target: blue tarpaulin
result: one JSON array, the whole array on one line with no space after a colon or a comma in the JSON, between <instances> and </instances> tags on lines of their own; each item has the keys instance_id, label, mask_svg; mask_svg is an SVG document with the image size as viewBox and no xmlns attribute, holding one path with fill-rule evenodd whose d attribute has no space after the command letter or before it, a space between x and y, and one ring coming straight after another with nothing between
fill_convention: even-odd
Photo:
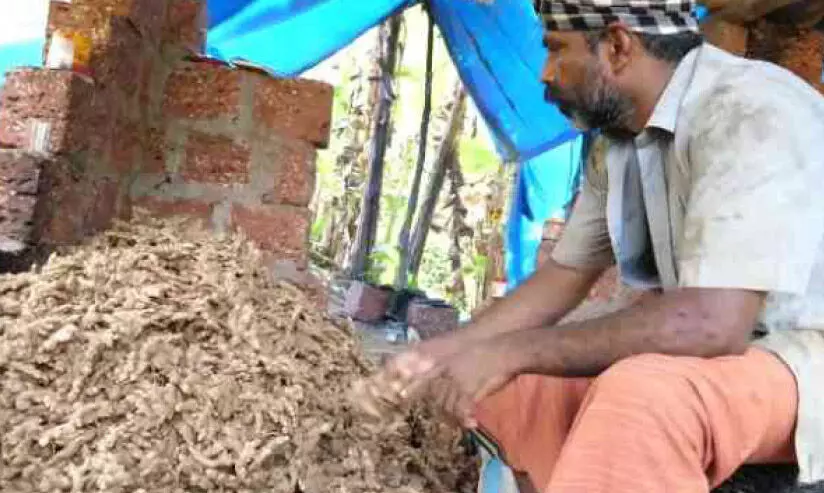
<instances>
[{"instance_id":1,"label":"blue tarpaulin","mask_svg":"<svg viewBox=\"0 0 824 493\"><path fill-rule=\"evenodd\" d=\"M208 5L211 25L209 31L207 48L210 55L230 61L238 59L247 60L263 66L280 76L295 76L322 61L354 40L360 35L394 13L415 3L410 0L209 0Z\"/></svg>"},{"instance_id":2,"label":"blue tarpaulin","mask_svg":"<svg viewBox=\"0 0 824 493\"><path fill-rule=\"evenodd\" d=\"M522 0L497 0L490 5L474 1L431 0L431 8L464 83L491 130L502 158L509 161L522 161L531 159L578 136L557 109L543 102L543 88L539 79L545 55L541 42L542 30L529 2ZM212 24L208 39L208 48L211 55L228 60L244 59L266 67L278 75L289 76L297 75L326 58L390 15L415 3L410 0L264 0L243 1L211 0L209 5Z\"/></svg>"},{"instance_id":3,"label":"blue tarpaulin","mask_svg":"<svg viewBox=\"0 0 824 493\"><path fill-rule=\"evenodd\" d=\"M436 22L444 36L448 49L468 90L498 142L500 153L505 160L527 161L577 137L577 133L555 107L543 101L544 88L539 78L547 54L542 45L542 27L535 14L531 2L522 0L497 0L489 5L474 1L432 0L431 9Z\"/></svg>"}]
</instances>

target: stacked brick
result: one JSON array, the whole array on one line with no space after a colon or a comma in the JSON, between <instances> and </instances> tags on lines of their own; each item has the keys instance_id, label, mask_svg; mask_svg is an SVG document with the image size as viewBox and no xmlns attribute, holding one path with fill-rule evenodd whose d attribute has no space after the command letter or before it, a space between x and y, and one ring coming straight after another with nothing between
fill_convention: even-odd
<instances>
[{"instance_id":1,"label":"stacked brick","mask_svg":"<svg viewBox=\"0 0 824 493\"><path fill-rule=\"evenodd\" d=\"M289 262L281 271L300 274L307 262L308 204L314 189L315 149L327 145L331 115L332 88L307 81L276 79L256 71L236 69L192 56L203 51L206 31L206 0L52 0L46 46L55 35L76 41L75 57L82 60L70 70L40 69L17 70L9 75L0 100L0 197L24 196L26 200L0 200L0 271L31 259L27 252L47 251L55 245L75 243L88 234L106 228L115 217L129 217L133 203L163 214L183 214L203 218L220 231L240 228L276 259Z\"/></svg>"},{"instance_id":2,"label":"stacked brick","mask_svg":"<svg viewBox=\"0 0 824 493\"><path fill-rule=\"evenodd\" d=\"M146 57L160 52L165 44L175 45L181 42L164 33L173 33L175 26L167 16L167 0L76 0L72 2L51 1L46 46L56 34L74 41L74 58L83 59L82 68L74 66L70 69L20 69L9 74L0 99L0 160L3 164L4 187L0 192L5 199L0 210L0 270L22 268L55 245L76 243L88 234L106 228L115 217L128 217L130 210L129 190L132 178L140 171L142 115L138 93L138 84ZM6 173L11 171L31 177L22 185ZM23 194L25 201L8 199ZM44 59L54 54L46 50Z\"/></svg>"},{"instance_id":3,"label":"stacked brick","mask_svg":"<svg viewBox=\"0 0 824 493\"><path fill-rule=\"evenodd\" d=\"M178 63L169 73L161 73L149 98L148 113L160 116L155 121L161 124L151 128L148 137L148 160L132 188L134 203L162 214L182 214L200 216L218 231L240 230L271 254L276 263L288 262L299 271L306 267L310 214L308 207L314 190L316 149L328 145L332 98L332 87L317 82L276 79L252 70L241 70L203 61ZM289 267L280 266L280 271L289 271Z\"/></svg>"}]
</instances>

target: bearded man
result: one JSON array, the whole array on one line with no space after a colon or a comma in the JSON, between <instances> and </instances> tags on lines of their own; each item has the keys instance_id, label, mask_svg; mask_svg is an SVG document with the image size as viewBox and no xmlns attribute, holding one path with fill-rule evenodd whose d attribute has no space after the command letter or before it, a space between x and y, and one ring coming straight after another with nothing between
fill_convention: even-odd
<instances>
[{"instance_id":1,"label":"bearded man","mask_svg":"<svg viewBox=\"0 0 824 493\"><path fill-rule=\"evenodd\" d=\"M824 98L802 80L775 65L736 57L702 41L691 0L543 0L535 6L546 28L544 42L550 53L543 74L547 98L583 129L601 129L602 143L596 147L578 203L552 256L527 283L457 332L419 345L388 363L371 390L392 403L423 395L441 406L466 427L498 444L502 458L522 477L522 488L553 493L704 493L726 480L743 464L798 462L802 483L824 480L824 392L817 386L824 382L824 183ZM596 319L564 325L558 323L583 300L604 269L617 263L623 283L660 293L622 311Z\"/></svg>"}]
</instances>

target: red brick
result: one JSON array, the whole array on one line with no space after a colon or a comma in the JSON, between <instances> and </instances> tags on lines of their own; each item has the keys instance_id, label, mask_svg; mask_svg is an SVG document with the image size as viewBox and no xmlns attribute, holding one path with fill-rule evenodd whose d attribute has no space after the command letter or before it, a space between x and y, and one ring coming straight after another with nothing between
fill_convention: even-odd
<instances>
[{"instance_id":1,"label":"red brick","mask_svg":"<svg viewBox=\"0 0 824 493\"><path fill-rule=\"evenodd\" d=\"M456 309L447 305L432 305L425 301L413 301L409 306L407 313L407 322L409 326L414 328L423 339L428 339L456 329L459 321L459 315Z\"/></svg>"},{"instance_id":2,"label":"red brick","mask_svg":"<svg viewBox=\"0 0 824 493\"><path fill-rule=\"evenodd\" d=\"M141 171L145 173L162 173L166 172L166 154L167 148L165 138L165 132L161 129L152 127L148 129L146 134L145 141L143 167Z\"/></svg>"},{"instance_id":3,"label":"red brick","mask_svg":"<svg viewBox=\"0 0 824 493\"><path fill-rule=\"evenodd\" d=\"M138 101L142 111L148 111L152 102L151 92L152 90L152 83L155 67L155 58L152 53L144 53L144 57L140 69L140 78L138 90Z\"/></svg>"},{"instance_id":4,"label":"red brick","mask_svg":"<svg viewBox=\"0 0 824 493\"><path fill-rule=\"evenodd\" d=\"M248 145L236 142L229 138L222 136L215 136L192 131L187 139L185 159L181 171L183 178L189 181L226 184L245 183L249 182L249 171L250 151Z\"/></svg>"},{"instance_id":5,"label":"red brick","mask_svg":"<svg viewBox=\"0 0 824 493\"><path fill-rule=\"evenodd\" d=\"M133 0L133 4L129 17L134 22L145 38L154 43L160 42L166 18L166 12L168 0Z\"/></svg>"},{"instance_id":6,"label":"red brick","mask_svg":"<svg viewBox=\"0 0 824 493\"><path fill-rule=\"evenodd\" d=\"M62 160L50 161L44 171L45 182L42 186L38 205L39 223L37 234L39 243L50 245L64 245L75 244L83 239L87 232L86 226L89 220L89 214L93 210L96 197L96 192L93 185L85 177L77 175L68 161Z\"/></svg>"},{"instance_id":7,"label":"red brick","mask_svg":"<svg viewBox=\"0 0 824 493\"><path fill-rule=\"evenodd\" d=\"M248 71L247 75L255 80L254 109L255 120L282 136L307 141L319 147L327 147L329 142L333 92L332 87L324 83L299 79L283 79L273 78Z\"/></svg>"},{"instance_id":8,"label":"red brick","mask_svg":"<svg viewBox=\"0 0 824 493\"><path fill-rule=\"evenodd\" d=\"M155 214L166 217L173 216L188 216L201 219L205 221L209 221L212 213L212 204L196 200L178 199L167 199L150 196L146 196L132 199L132 207L146 209Z\"/></svg>"},{"instance_id":9,"label":"red brick","mask_svg":"<svg viewBox=\"0 0 824 493\"><path fill-rule=\"evenodd\" d=\"M66 71L38 70L27 69L11 72L7 77L0 103L0 146L22 149L27 149L30 141L33 120L45 121L51 126L49 143L51 152L58 153L82 150L88 145L89 132L84 121L93 92L93 86L85 79Z\"/></svg>"},{"instance_id":10,"label":"red brick","mask_svg":"<svg viewBox=\"0 0 824 493\"><path fill-rule=\"evenodd\" d=\"M243 232L262 249L272 253L278 258L295 261L301 269L307 262L309 223L308 213L299 209L262 207L250 208L235 203L232 210L232 222L235 228Z\"/></svg>"},{"instance_id":11,"label":"red brick","mask_svg":"<svg viewBox=\"0 0 824 493\"><path fill-rule=\"evenodd\" d=\"M117 208L115 216L119 219L124 221L128 221L132 219L133 207L132 201L129 192L129 183L120 183L120 190L117 204Z\"/></svg>"},{"instance_id":12,"label":"red brick","mask_svg":"<svg viewBox=\"0 0 824 493\"><path fill-rule=\"evenodd\" d=\"M68 159L57 157L48 158L34 157L18 151L5 151L0 154L0 161L4 164L2 172L10 177L0 192L0 211L2 235L25 243L29 246L40 245L69 244L79 242L85 235L97 200L105 200L105 196L98 196L93 184L77 173L76 169ZM113 208L102 203L97 212L97 219L113 214Z\"/></svg>"},{"instance_id":13,"label":"red brick","mask_svg":"<svg viewBox=\"0 0 824 493\"><path fill-rule=\"evenodd\" d=\"M70 3L52 0L50 8L48 30L49 35L58 29L86 32L98 39L105 35L105 30L111 18L116 17L126 18L138 29L142 36L153 42L158 41L163 27L167 0L74 0Z\"/></svg>"},{"instance_id":14,"label":"red brick","mask_svg":"<svg viewBox=\"0 0 824 493\"><path fill-rule=\"evenodd\" d=\"M276 197L281 203L298 206L308 206L314 192L315 180L315 167L316 151L312 146L301 141L287 141L282 144L282 148L278 163L279 167L274 186Z\"/></svg>"},{"instance_id":15,"label":"red brick","mask_svg":"<svg viewBox=\"0 0 824 493\"><path fill-rule=\"evenodd\" d=\"M126 174L137 170L139 153L141 147L140 130L137 123L124 118L122 118L115 127L114 132L114 137L112 141L112 151L111 155L112 163L112 169L121 174Z\"/></svg>"},{"instance_id":16,"label":"red brick","mask_svg":"<svg viewBox=\"0 0 824 493\"><path fill-rule=\"evenodd\" d=\"M116 87L98 86L88 107L84 119L81 123L82 127L86 129L88 136L88 149L102 160L108 160L113 146L115 129L123 111L120 107L121 97Z\"/></svg>"},{"instance_id":17,"label":"red brick","mask_svg":"<svg viewBox=\"0 0 824 493\"><path fill-rule=\"evenodd\" d=\"M386 318L392 295L392 290L373 286L360 281L353 281L347 290L344 299L344 311L345 315L359 321L370 323L380 322Z\"/></svg>"},{"instance_id":18,"label":"red brick","mask_svg":"<svg viewBox=\"0 0 824 493\"><path fill-rule=\"evenodd\" d=\"M92 201L89 205L89 209L86 220L83 226L84 233L91 233L100 231L109 228L118 210L119 185L116 181L109 179L101 179L92 185L93 197Z\"/></svg>"},{"instance_id":19,"label":"red brick","mask_svg":"<svg viewBox=\"0 0 824 493\"><path fill-rule=\"evenodd\" d=\"M57 156L45 158L18 151L0 151L0 198L0 236L5 240L4 245L22 244L28 249L37 250L41 247L77 243L89 234L108 227L116 213L121 210L119 201L121 186L119 181L107 178L92 179L81 174L70 159Z\"/></svg>"},{"instance_id":20,"label":"red brick","mask_svg":"<svg viewBox=\"0 0 824 493\"><path fill-rule=\"evenodd\" d=\"M813 29L799 28L793 25L774 22L762 19L752 25L748 50L748 57L767 60L788 69L815 87L824 94L824 84L821 79L824 61L824 32Z\"/></svg>"},{"instance_id":21,"label":"red brick","mask_svg":"<svg viewBox=\"0 0 824 493\"><path fill-rule=\"evenodd\" d=\"M101 46L95 46L91 62L92 73L97 81L104 85L117 87L127 97L133 97L137 92L140 80L139 75L143 51L142 37L137 29L126 17L112 17L110 21L109 32Z\"/></svg>"},{"instance_id":22,"label":"red brick","mask_svg":"<svg viewBox=\"0 0 824 493\"><path fill-rule=\"evenodd\" d=\"M19 151L0 151L0 236L5 240L11 240L25 245L29 242L32 231L32 225L35 211L36 199L39 189L42 162L34 157Z\"/></svg>"},{"instance_id":23,"label":"red brick","mask_svg":"<svg viewBox=\"0 0 824 493\"><path fill-rule=\"evenodd\" d=\"M169 6L167 19L163 31L163 43L178 46L196 53L201 53L205 51L206 31L208 26L205 0L173 0Z\"/></svg>"},{"instance_id":24,"label":"red brick","mask_svg":"<svg viewBox=\"0 0 824 493\"><path fill-rule=\"evenodd\" d=\"M164 112L172 117L205 119L225 116L237 118L239 111L240 87L240 74L231 68L208 63L194 63L181 64L169 77L166 84L164 98Z\"/></svg>"}]
</instances>

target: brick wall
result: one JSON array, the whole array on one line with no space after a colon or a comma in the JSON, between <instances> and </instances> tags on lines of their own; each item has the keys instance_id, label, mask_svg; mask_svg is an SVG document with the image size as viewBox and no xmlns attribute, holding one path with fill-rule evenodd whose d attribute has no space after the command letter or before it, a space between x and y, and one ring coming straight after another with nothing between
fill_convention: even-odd
<instances>
[{"instance_id":1,"label":"brick wall","mask_svg":"<svg viewBox=\"0 0 824 493\"><path fill-rule=\"evenodd\" d=\"M291 262L299 270L306 268L310 214L308 208L314 189L316 148L328 145L333 90L328 85L310 81L275 79L253 70L235 69L208 61L183 61L166 70L157 70L150 85L146 110L152 116L147 134L147 154L143 169L132 184L131 193L134 204L167 215L185 214L200 217L218 231L240 230L271 254L275 262Z\"/></svg>"},{"instance_id":2,"label":"brick wall","mask_svg":"<svg viewBox=\"0 0 824 493\"><path fill-rule=\"evenodd\" d=\"M821 30L773 21L766 19L762 19L751 25L747 53L748 57L770 61L788 69L811 84L824 94L824 83L822 83L822 73L824 73L824 34Z\"/></svg>"},{"instance_id":3,"label":"brick wall","mask_svg":"<svg viewBox=\"0 0 824 493\"><path fill-rule=\"evenodd\" d=\"M241 230L268 252L279 270L293 276L306 266L309 219L308 204L313 193L316 149L328 144L333 89L311 81L276 79L255 70L233 68L194 56L203 50L205 39L205 0L75 0L70 3L52 1L47 36L59 35L90 43L88 62L71 70L27 69L11 73L0 97L0 271L26 266L38 252L46 252L57 245L78 242L85 236L108 226L115 217L128 217L135 205L162 215L187 215L202 219L219 231Z\"/></svg>"},{"instance_id":4,"label":"brick wall","mask_svg":"<svg viewBox=\"0 0 824 493\"><path fill-rule=\"evenodd\" d=\"M746 24L738 24L715 18L703 26L704 34L710 42L740 56L768 61L786 68L805 80L824 94L824 84L821 79L824 68L824 32L804 23L799 23L802 19L788 20L788 7L775 12L769 16Z\"/></svg>"}]
</instances>

